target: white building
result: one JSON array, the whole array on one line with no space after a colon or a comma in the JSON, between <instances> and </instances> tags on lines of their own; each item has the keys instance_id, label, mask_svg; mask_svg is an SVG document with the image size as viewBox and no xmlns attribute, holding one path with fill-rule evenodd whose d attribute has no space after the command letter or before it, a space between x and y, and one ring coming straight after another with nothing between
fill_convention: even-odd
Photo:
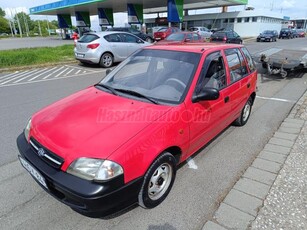
<instances>
[{"instance_id":1,"label":"white building","mask_svg":"<svg viewBox=\"0 0 307 230\"><path fill-rule=\"evenodd\" d=\"M268 30L276 30L279 32L282 26L283 19L283 15L275 13L268 11L247 10L245 11L235 12L215 13L188 15L184 16L183 24L183 28L189 28L195 26L204 26L212 29L215 28L225 28L232 29L238 33L242 37L258 36L261 31ZM146 26L149 27L157 26L154 17L150 19L145 19Z\"/></svg>"}]
</instances>

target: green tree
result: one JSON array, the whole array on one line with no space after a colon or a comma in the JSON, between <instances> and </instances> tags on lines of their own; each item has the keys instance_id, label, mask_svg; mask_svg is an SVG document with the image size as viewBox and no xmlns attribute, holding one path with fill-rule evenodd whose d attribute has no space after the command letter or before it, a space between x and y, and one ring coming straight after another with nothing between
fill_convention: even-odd
<instances>
[{"instance_id":1,"label":"green tree","mask_svg":"<svg viewBox=\"0 0 307 230\"><path fill-rule=\"evenodd\" d=\"M0 33L10 33L10 31L11 33L9 24L8 20L3 17L0 17Z\"/></svg>"},{"instance_id":2,"label":"green tree","mask_svg":"<svg viewBox=\"0 0 307 230\"><path fill-rule=\"evenodd\" d=\"M5 17L6 14L4 10L0 7L0 17Z\"/></svg>"},{"instance_id":3,"label":"green tree","mask_svg":"<svg viewBox=\"0 0 307 230\"><path fill-rule=\"evenodd\" d=\"M27 14L23 12L18 12L14 17L15 25L18 30L19 30L18 21L19 19L20 26L23 33L24 34L28 32L26 31L30 31L33 30L34 27L33 22L28 14Z\"/></svg>"}]
</instances>

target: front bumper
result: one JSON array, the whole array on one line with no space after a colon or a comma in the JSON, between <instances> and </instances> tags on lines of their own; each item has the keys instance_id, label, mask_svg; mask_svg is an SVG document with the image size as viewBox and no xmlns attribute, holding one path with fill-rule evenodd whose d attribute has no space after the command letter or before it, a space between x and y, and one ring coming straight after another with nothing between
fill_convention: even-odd
<instances>
[{"instance_id":1,"label":"front bumper","mask_svg":"<svg viewBox=\"0 0 307 230\"><path fill-rule=\"evenodd\" d=\"M45 179L48 189L47 189L39 183L44 190L57 199L81 214L92 217L101 217L113 214L136 203L138 199L138 194L141 188L143 182L143 178L139 178L125 185L123 176L120 176L108 182L101 183L85 180L69 174L59 169L57 169L49 165L45 162L34 152L22 133L17 137L17 144L21 157L31 164Z\"/></svg>"}]
</instances>

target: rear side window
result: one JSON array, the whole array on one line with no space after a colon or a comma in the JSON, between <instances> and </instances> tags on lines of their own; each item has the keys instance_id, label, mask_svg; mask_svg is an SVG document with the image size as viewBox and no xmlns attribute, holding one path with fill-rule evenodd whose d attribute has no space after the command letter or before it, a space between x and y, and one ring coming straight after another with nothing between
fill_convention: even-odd
<instances>
[{"instance_id":1,"label":"rear side window","mask_svg":"<svg viewBox=\"0 0 307 230\"><path fill-rule=\"evenodd\" d=\"M104 36L105 40L107 40L109 42L121 42L121 39L119 34L111 34Z\"/></svg>"},{"instance_id":2,"label":"rear side window","mask_svg":"<svg viewBox=\"0 0 307 230\"><path fill-rule=\"evenodd\" d=\"M233 48L235 49L229 49L225 50L225 52L229 68L230 68L230 79L231 83L235 82L244 77L247 75L247 68L245 62L241 53L238 48Z\"/></svg>"},{"instance_id":3,"label":"rear side window","mask_svg":"<svg viewBox=\"0 0 307 230\"><path fill-rule=\"evenodd\" d=\"M86 34L84 35L77 41L83 43L88 43L93 41L99 38L100 37L94 34Z\"/></svg>"},{"instance_id":4,"label":"rear side window","mask_svg":"<svg viewBox=\"0 0 307 230\"><path fill-rule=\"evenodd\" d=\"M248 64L248 66L251 72L255 71L256 69L254 62L250 54L246 48L244 47L241 48L241 49L245 56Z\"/></svg>"},{"instance_id":5,"label":"rear side window","mask_svg":"<svg viewBox=\"0 0 307 230\"><path fill-rule=\"evenodd\" d=\"M121 35L123 42L132 43L137 43L140 39L132 35L128 34L121 34Z\"/></svg>"}]
</instances>

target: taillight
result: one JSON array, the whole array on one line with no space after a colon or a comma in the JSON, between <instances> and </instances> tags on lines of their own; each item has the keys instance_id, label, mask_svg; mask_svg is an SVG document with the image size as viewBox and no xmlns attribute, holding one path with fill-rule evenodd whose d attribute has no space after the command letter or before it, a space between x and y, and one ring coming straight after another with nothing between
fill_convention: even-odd
<instances>
[{"instance_id":1,"label":"taillight","mask_svg":"<svg viewBox=\"0 0 307 230\"><path fill-rule=\"evenodd\" d=\"M91 49L95 49L101 44L98 43L94 43L96 44L91 44L87 45L87 48Z\"/></svg>"}]
</instances>

